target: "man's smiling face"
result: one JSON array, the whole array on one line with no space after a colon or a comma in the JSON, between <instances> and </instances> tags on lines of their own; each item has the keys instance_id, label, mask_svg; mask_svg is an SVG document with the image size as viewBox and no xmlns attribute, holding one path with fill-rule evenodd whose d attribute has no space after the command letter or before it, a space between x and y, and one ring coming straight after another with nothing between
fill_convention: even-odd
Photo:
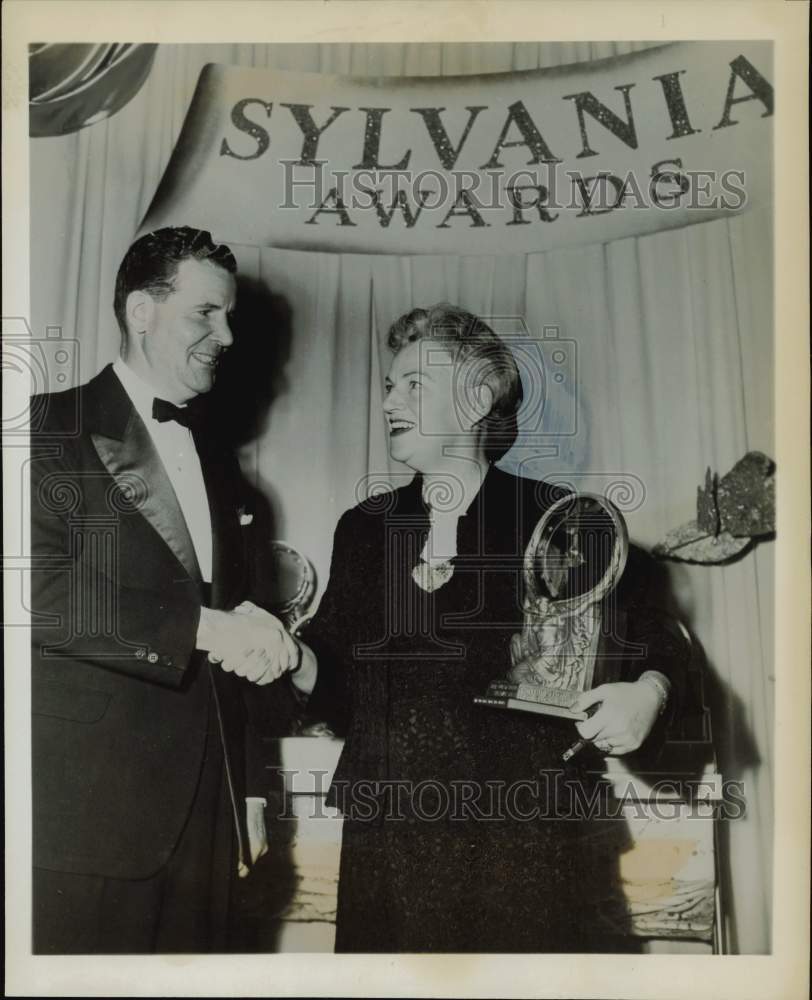
<instances>
[{"instance_id":1,"label":"man's smiling face","mask_svg":"<svg viewBox=\"0 0 812 1000\"><path fill-rule=\"evenodd\" d=\"M236 299L236 283L233 275L223 268L205 261L191 258L180 262L174 281L174 290L163 300L152 299L143 340L143 353L154 385L161 388L174 403L184 403L213 387L220 355L234 342L228 321Z\"/></svg>"}]
</instances>

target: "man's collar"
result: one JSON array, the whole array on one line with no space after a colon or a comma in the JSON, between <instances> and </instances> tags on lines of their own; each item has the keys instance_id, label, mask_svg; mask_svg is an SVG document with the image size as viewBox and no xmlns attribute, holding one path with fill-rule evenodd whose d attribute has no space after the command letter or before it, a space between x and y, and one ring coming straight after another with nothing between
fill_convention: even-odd
<instances>
[{"instance_id":1,"label":"man's collar","mask_svg":"<svg viewBox=\"0 0 812 1000\"><path fill-rule=\"evenodd\" d=\"M136 409L142 419L146 422L152 419L152 404L157 392L127 365L123 358L119 357L113 364L113 370Z\"/></svg>"},{"instance_id":2,"label":"man's collar","mask_svg":"<svg viewBox=\"0 0 812 1000\"><path fill-rule=\"evenodd\" d=\"M113 369L142 420L147 423L153 419L153 402L155 398L162 398L159 390L152 386L140 376L125 362L123 358L119 356L113 364Z\"/></svg>"},{"instance_id":3,"label":"man's collar","mask_svg":"<svg viewBox=\"0 0 812 1000\"><path fill-rule=\"evenodd\" d=\"M83 429L89 433L97 432L119 440L123 439L134 413L134 405L120 380L114 372L113 364L107 364L98 374L80 388L80 401Z\"/></svg>"}]
</instances>

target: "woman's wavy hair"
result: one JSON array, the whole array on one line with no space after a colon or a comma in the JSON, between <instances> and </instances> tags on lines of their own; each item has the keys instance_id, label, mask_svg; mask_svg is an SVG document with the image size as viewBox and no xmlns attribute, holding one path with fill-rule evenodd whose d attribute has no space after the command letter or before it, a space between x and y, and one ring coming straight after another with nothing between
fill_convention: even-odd
<instances>
[{"instance_id":1,"label":"woman's wavy hair","mask_svg":"<svg viewBox=\"0 0 812 1000\"><path fill-rule=\"evenodd\" d=\"M492 462L502 457L514 443L518 434L517 413L523 398L522 386L516 361L508 347L485 322L470 312L449 303L439 303L426 308L416 308L397 319L388 332L388 347L396 353L407 344L426 339L435 340L448 350L456 364L466 363L463 388L486 384L492 392L493 404L490 413L480 421L484 434L484 445L487 458Z\"/></svg>"}]
</instances>

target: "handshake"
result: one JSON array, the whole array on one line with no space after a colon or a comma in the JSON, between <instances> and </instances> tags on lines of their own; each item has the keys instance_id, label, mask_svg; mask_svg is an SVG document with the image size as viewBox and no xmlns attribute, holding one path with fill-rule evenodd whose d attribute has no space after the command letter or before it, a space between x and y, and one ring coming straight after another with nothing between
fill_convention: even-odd
<instances>
[{"instance_id":1,"label":"handshake","mask_svg":"<svg viewBox=\"0 0 812 1000\"><path fill-rule=\"evenodd\" d=\"M221 664L222 669L235 673L258 685L266 685L276 680L286 672L296 670L300 664L301 649L276 617L247 600L231 611L223 611L203 607L197 634L197 648L208 652L210 661Z\"/></svg>"}]
</instances>

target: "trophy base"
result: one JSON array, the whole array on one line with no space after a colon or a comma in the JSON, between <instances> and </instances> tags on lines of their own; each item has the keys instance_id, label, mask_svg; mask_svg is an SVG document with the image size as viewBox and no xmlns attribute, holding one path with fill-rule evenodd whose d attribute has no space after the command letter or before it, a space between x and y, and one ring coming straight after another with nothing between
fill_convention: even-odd
<instances>
[{"instance_id":1,"label":"trophy base","mask_svg":"<svg viewBox=\"0 0 812 1000\"><path fill-rule=\"evenodd\" d=\"M582 692L568 689L556 688L542 684L514 683L503 681L494 681L489 686L485 696L474 696L474 704L525 711L579 721L585 720L588 716L587 712L573 710L572 706Z\"/></svg>"},{"instance_id":2,"label":"trophy base","mask_svg":"<svg viewBox=\"0 0 812 1000\"><path fill-rule=\"evenodd\" d=\"M528 701L515 698L494 698L486 696L475 696L473 700L475 704L525 711L579 721L589 718L586 712L580 712L554 705Z\"/></svg>"}]
</instances>

